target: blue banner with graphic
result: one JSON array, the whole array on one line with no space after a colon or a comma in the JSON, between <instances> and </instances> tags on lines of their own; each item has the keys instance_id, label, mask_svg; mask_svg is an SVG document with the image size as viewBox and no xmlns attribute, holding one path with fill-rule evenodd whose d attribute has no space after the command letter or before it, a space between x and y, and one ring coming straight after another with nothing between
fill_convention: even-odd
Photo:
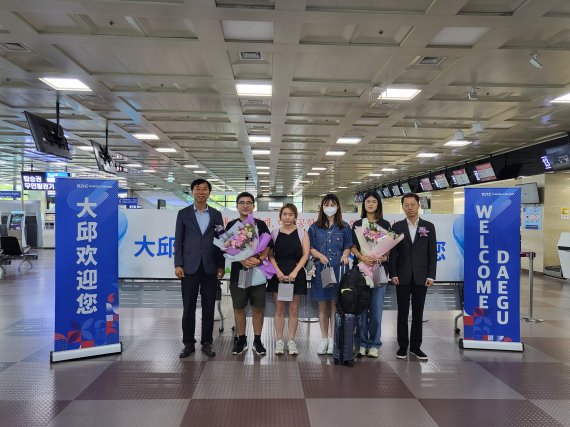
<instances>
[{"instance_id":1,"label":"blue banner with graphic","mask_svg":"<svg viewBox=\"0 0 570 427\"><path fill-rule=\"evenodd\" d=\"M520 342L520 219L521 197L520 188L465 188L464 277L464 340L473 340L503 342Z\"/></svg>"},{"instance_id":2,"label":"blue banner with graphic","mask_svg":"<svg viewBox=\"0 0 570 427\"><path fill-rule=\"evenodd\" d=\"M94 355L93 347L119 344L119 330L118 253L118 186L115 180L56 178L56 197L55 294L55 324L54 353L72 350L92 349L89 355Z\"/></svg>"}]
</instances>

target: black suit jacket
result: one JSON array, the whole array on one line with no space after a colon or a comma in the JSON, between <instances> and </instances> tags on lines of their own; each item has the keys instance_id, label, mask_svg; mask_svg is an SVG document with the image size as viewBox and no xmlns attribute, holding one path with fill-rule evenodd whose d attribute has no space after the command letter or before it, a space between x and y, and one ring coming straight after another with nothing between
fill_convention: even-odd
<instances>
[{"instance_id":1,"label":"black suit jacket","mask_svg":"<svg viewBox=\"0 0 570 427\"><path fill-rule=\"evenodd\" d=\"M412 243L406 219L393 224L392 230L399 234L404 234L404 238L390 253L390 273L392 277L398 277L399 281L401 285L413 285L424 286L427 278L436 279L437 249L436 233L434 224L420 218L418 224L417 230L414 242ZM427 230L427 236L422 236L419 231L422 226Z\"/></svg>"},{"instance_id":2,"label":"black suit jacket","mask_svg":"<svg viewBox=\"0 0 570 427\"><path fill-rule=\"evenodd\" d=\"M193 204L178 212L176 224L174 248L174 265L183 267L185 274L195 274L198 270L201 262L207 274L216 274L218 268L224 268L225 263L225 259L221 250L213 244L215 226L221 226L223 229L223 220L221 212L209 206L210 221L204 234L202 234L195 215L194 208Z\"/></svg>"}]
</instances>

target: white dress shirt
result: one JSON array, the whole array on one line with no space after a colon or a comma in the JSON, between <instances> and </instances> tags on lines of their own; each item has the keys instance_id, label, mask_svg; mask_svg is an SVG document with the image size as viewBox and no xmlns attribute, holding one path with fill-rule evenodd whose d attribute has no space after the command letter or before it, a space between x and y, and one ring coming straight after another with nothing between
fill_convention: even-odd
<instances>
[{"instance_id":1,"label":"white dress shirt","mask_svg":"<svg viewBox=\"0 0 570 427\"><path fill-rule=\"evenodd\" d=\"M415 238L417 231L419 221L419 217L418 217L415 224L413 223L408 219L406 219L410 236L412 243L414 243Z\"/></svg>"}]
</instances>

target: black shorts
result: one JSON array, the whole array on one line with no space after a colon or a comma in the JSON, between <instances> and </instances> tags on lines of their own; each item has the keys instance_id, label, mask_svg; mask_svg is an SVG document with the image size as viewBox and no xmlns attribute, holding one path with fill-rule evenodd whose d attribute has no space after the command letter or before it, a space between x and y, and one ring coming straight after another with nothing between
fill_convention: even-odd
<instances>
[{"instance_id":1,"label":"black shorts","mask_svg":"<svg viewBox=\"0 0 570 427\"><path fill-rule=\"evenodd\" d=\"M246 308L248 301L252 307L261 308L265 308L266 288L266 284L264 284L242 288L238 287L237 282L230 281L230 287L229 285L233 306L234 309L241 310Z\"/></svg>"}]
</instances>

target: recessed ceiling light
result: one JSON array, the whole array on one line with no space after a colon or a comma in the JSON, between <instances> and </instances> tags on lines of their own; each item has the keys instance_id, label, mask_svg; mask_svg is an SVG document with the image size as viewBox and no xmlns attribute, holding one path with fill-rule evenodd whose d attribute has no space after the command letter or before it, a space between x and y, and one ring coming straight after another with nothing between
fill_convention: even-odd
<instances>
[{"instance_id":1,"label":"recessed ceiling light","mask_svg":"<svg viewBox=\"0 0 570 427\"><path fill-rule=\"evenodd\" d=\"M237 83L236 86L237 94L240 96L272 96L272 84L245 84Z\"/></svg>"},{"instance_id":2,"label":"recessed ceiling light","mask_svg":"<svg viewBox=\"0 0 570 427\"><path fill-rule=\"evenodd\" d=\"M324 171L327 169L324 167L312 167L312 170L319 171Z\"/></svg>"},{"instance_id":3,"label":"recessed ceiling light","mask_svg":"<svg viewBox=\"0 0 570 427\"><path fill-rule=\"evenodd\" d=\"M338 186L339 189L346 189L349 187L343 186Z\"/></svg>"},{"instance_id":4,"label":"recessed ceiling light","mask_svg":"<svg viewBox=\"0 0 570 427\"><path fill-rule=\"evenodd\" d=\"M252 155L268 155L270 154L270 150L266 149L253 149L252 151Z\"/></svg>"},{"instance_id":5,"label":"recessed ceiling light","mask_svg":"<svg viewBox=\"0 0 570 427\"><path fill-rule=\"evenodd\" d=\"M287 197L293 197L296 195L292 194L287 194Z\"/></svg>"},{"instance_id":6,"label":"recessed ceiling light","mask_svg":"<svg viewBox=\"0 0 570 427\"><path fill-rule=\"evenodd\" d=\"M352 184L362 184L362 181L351 181Z\"/></svg>"},{"instance_id":7,"label":"recessed ceiling light","mask_svg":"<svg viewBox=\"0 0 570 427\"><path fill-rule=\"evenodd\" d=\"M159 138L157 135L148 133L136 133L132 135L137 139L142 140L158 140Z\"/></svg>"},{"instance_id":8,"label":"recessed ceiling light","mask_svg":"<svg viewBox=\"0 0 570 427\"><path fill-rule=\"evenodd\" d=\"M265 136L266 135L249 135L249 142L252 143L269 143L271 139L269 135Z\"/></svg>"},{"instance_id":9,"label":"recessed ceiling light","mask_svg":"<svg viewBox=\"0 0 570 427\"><path fill-rule=\"evenodd\" d=\"M326 154L328 156L342 156L346 154L346 152L344 151L340 151L330 150L332 151L327 151Z\"/></svg>"},{"instance_id":10,"label":"recessed ceiling light","mask_svg":"<svg viewBox=\"0 0 570 427\"><path fill-rule=\"evenodd\" d=\"M368 175L371 177L380 177L383 175L381 174L376 173L372 173Z\"/></svg>"},{"instance_id":11,"label":"recessed ceiling light","mask_svg":"<svg viewBox=\"0 0 570 427\"><path fill-rule=\"evenodd\" d=\"M436 153L424 152L426 153L420 153L415 157L426 158L433 158L438 156L440 154Z\"/></svg>"},{"instance_id":12,"label":"recessed ceiling light","mask_svg":"<svg viewBox=\"0 0 570 427\"><path fill-rule=\"evenodd\" d=\"M212 182L216 182L220 181L219 179L215 178L209 178L208 180Z\"/></svg>"},{"instance_id":13,"label":"recessed ceiling light","mask_svg":"<svg viewBox=\"0 0 570 427\"><path fill-rule=\"evenodd\" d=\"M91 146L85 146L81 145L83 146L77 146L78 149L85 151L93 151L93 147Z\"/></svg>"},{"instance_id":14,"label":"recessed ceiling light","mask_svg":"<svg viewBox=\"0 0 570 427\"><path fill-rule=\"evenodd\" d=\"M466 140L450 140L444 144L444 146L455 147L460 147L468 145L472 143L472 141Z\"/></svg>"},{"instance_id":15,"label":"recessed ceiling light","mask_svg":"<svg viewBox=\"0 0 570 427\"><path fill-rule=\"evenodd\" d=\"M194 168L199 168L199 165L193 164L188 164L184 165L185 168L196 169Z\"/></svg>"},{"instance_id":16,"label":"recessed ceiling light","mask_svg":"<svg viewBox=\"0 0 570 427\"><path fill-rule=\"evenodd\" d=\"M267 180L259 180L260 183L268 183L271 181Z\"/></svg>"},{"instance_id":17,"label":"recessed ceiling light","mask_svg":"<svg viewBox=\"0 0 570 427\"><path fill-rule=\"evenodd\" d=\"M70 78L58 78L44 77L38 79L51 87L57 90L72 91L77 91L90 92L91 90L90 88L78 79Z\"/></svg>"},{"instance_id":18,"label":"recessed ceiling light","mask_svg":"<svg viewBox=\"0 0 570 427\"><path fill-rule=\"evenodd\" d=\"M135 182L134 184L141 186L142 186L149 185L143 182Z\"/></svg>"},{"instance_id":19,"label":"recessed ceiling light","mask_svg":"<svg viewBox=\"0 0 570 427\"><path fill-rule=\"evenodd\" d=\"M268 171L258 171L257 174L260 175L270 175L270 172Z\"/></svg>"},{"instance_id":20,"label":"recessed ceiling light","mask_svg":"<svg viewBox=\"0 0 570 427\"><path fill-rule=\"evenodd\" d=\"M420 89L398 88L389 88L382 92L378 99L387 100L411 100L422 91Z\"/></svg>"},{"instance_id":21,"label":"recessed ceiling light","mask_svg":"<svg viewBox=\"0 0 570 427\"><path fill-rule=\"evenodd\" d=\"M261 170L268 170L271 168L268 166L256 166L256 169Z\"/></svg>"},{"instance_id":22,"label":"recessed ceiling light","mask_svg":"<svg viewBox=\"0 0 570 427\"><path fill-rule=\"evenodd\" d=\"M187 187L192 185L188 183L182 183L179 185Z\"/></svg>"},{"instance_id":23,"label":"recessed ceiling light","mask_svg":"<svg viewBox=\"0 0 570 427\"><path fill-rule=\"evenodd\" d=\"M382 168L382 171L385 172L393 172L397 170L398 169L393 168L385 167L387 168Z\"/></svg>"},{"instance_id":24,"label":"recessed ceiling light","mask_svg":"<svg viewBox=\"0 0 570 427\"><path fill-rule=\"evenodd\" d=\"M342 137L338 139L337 140L336 144L358 144L361 140L361 138L357 137Z\"/></svg>"},{"instance_id":25,"label":"recessed ceiling light","mask_svg":"<svg viewBox=\"0 0 570 427\"><path fill-rule=\"evenodd\" d=\"M309 172L305 175L310 176L317 176L321 174L318 172Z\"/></svg>"},{"instance_id":26,"label":"recessed ceiling light","mask_svg":"<svg viewBox=\"0 0 570 427\"><path fill-rule=\"evenodd\" d=\"M124 165L127 167L136 168L138 168L142 167L142 165L137 163L136 163L129 163Z\"/></svg>"},{"instance_id":27,"label":"recessed ceiling light","mask_svg":"<svg viewBox=\"0 0 570 427\"><path fill-rule=\"evenodd\" d=\"M155 147L156 151L163 153L172 153L176 152L176 149L168 147L158 147L160 148L156 148Z\"/></svg>"},{"instance_id":28,"label":"recessed ceiling light","mask_svg":"<svg viewBox=\"0 0 570 427\"><path fill-rule=\"evenodd\" d=\"M196 174L203 174L208 172L204 170L194 170L196 171L192 171Z\"/></svg>"},{"instance_id":29,"label":"recessed ceiling light","mask_svg":"<svg viewBox=\"0 0 570 427\"><path fill-rule=\"evenodd\" d=\"M558 97L551 101L551 103L570 103L570 93Z\"/></svg>"},{"instance_id":30,"label":"recessed ceiling light","mask_svg":"<svg viewBox=\"0 0 570 427\"><path fill-rule=\"evenodd\" d=\"M310 183L310 181L306 180L303 180L299 181L299 183L306 184L306 183Z\"/></svg>"},{"instance_id":31,"label":"recessed ceiling light","mask_svg":"<svg viewBox=\"0 0 570 427\"><path fill-rule=\"evenodd\" d=\"M144 173L155 173L156 171L157 170L149 169L145 169L141 171Z\"/></svg>"}]
</instances>

